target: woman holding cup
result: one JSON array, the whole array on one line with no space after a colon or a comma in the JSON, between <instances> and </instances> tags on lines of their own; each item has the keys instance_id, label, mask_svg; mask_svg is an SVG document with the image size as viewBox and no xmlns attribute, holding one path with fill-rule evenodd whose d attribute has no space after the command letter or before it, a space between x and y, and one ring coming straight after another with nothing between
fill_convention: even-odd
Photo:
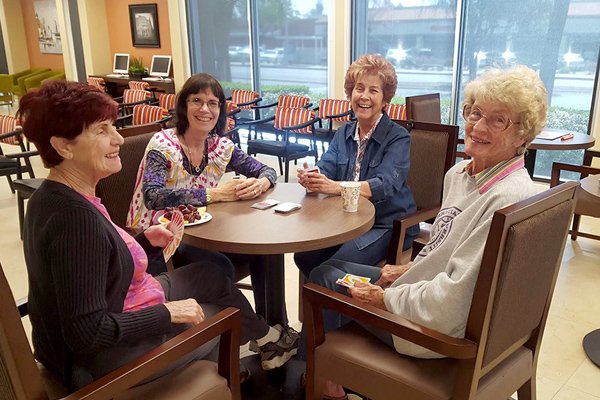
<instances>
[{"instance_id":1,"label":"woman holding cup","mask_svg":"<svg viewBox=\"0 0 600 400\"><path fill-rule=\"evenodd\" d=\"M406 181L409 168L410 136L404 128L392 122L384 111L396 92L397 80L395 68L383 56L367 54L361 57L350 66L346 74L344 86L346 95L350 100L352 109L357 120L340 127L337 131L328 149L317 164L318 169L309 169L306 164L297 173L299 183L310 191L333 195L342 195L342 191L349 192L344 186L359 185L360 195L368 199L374 204L376 212L374 226L370 231L347 243L319 250L294 254L295 263L307 278L310 271L328 259L332 258L374 265L386 257L394 220L417 210L415 202ZM416 225L408 230L403 248L409 248L419 229Z\"/></svg>"}]
</instances>

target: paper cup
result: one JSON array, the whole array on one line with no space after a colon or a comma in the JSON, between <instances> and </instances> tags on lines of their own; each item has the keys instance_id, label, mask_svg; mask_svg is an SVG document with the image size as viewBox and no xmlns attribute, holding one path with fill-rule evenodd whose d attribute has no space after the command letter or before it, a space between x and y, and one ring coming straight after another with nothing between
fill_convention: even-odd
<instances>
[{"instance_id":1,"label":"paper cup","mask_svg":"<svg viewBox=\"0 0 600 400\"><path fill-rule=\"evenodd\" d=\"M341 182L341 194L343 209L346 212L357 212L358 208L359 199L360 193L360 182L350 181L346 182Z\"/></svg>"}]
</instances>

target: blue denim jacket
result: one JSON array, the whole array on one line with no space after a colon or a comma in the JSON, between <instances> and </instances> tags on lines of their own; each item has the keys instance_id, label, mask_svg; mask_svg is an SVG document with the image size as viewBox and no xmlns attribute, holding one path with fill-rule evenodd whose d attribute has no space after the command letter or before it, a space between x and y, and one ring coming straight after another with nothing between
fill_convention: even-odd
<instances>
[{"instance_id":1,"label":"blue denim jacket","mask_svg":"<svg viewBox=\"0 0 600 400\"><path fill-rule=\"evenodd\" d=\"M372 194L370 201L375 205L375 220L373 228L368 232L355 240L358 248L362 249L380 238L393 227L393 220L416 211L415 201L406 181L410 163L410 137L406 129L391 121L385 112L367 144L361 166L359 181L368 181ZM357 153L357 143L354 139L357 122L351 122L338 129L327 151L317 163L321 172L329 178L336 181L345 181L352 180L353 171ZM418 225L407 229L407 236L416 236L418 232Z\"/></svg>"}]
</instances>

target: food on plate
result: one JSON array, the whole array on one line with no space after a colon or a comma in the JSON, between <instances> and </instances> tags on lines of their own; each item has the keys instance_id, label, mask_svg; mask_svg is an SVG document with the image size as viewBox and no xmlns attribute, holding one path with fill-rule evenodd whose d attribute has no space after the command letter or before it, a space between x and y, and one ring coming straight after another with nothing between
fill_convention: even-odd
<instances>
[{"instance_id":1,"label":"food on plate","mask_svg":"<svg viewBox=\"0 0 600 400\"><path fill-rule=\"evenodd\" d=\"M173 211L178 210L182 213L185 223L188 224L196 222L202 219L206 211L206 207L196 207L192 205L180 205L177 207L166 207L165 212L162 217L167 220L171 219Z\"/></svg>"}]
</instances>

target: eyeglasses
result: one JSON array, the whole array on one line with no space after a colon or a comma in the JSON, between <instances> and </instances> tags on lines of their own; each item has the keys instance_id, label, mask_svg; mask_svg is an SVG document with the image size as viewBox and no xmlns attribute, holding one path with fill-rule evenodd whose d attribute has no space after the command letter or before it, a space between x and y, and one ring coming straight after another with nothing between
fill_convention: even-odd
<instances>
[{"instance_id":1,"label":"eyeglasses","mask_svg":"<svg viewBox=\"0 0 600 400\"><path fill-rule=\"evenodd\" d=\"M189 99L188 98L187 103L188 103L190 108L192 108L199 109L204 108L205 104L207 106L209 110L214 111L218 110L220 107L220 102L215 100L209 100L208 102L204 102L204 101L197 97L193 97Z\"/></svg>"},{"instance_id":2,"label":"eyeglasses","mask_svg":"<svg viewBox=\"0 0 600 400\"><path fill-rule=\"evenodd\" d=\"M499 133L504 131L514 124L520 124L520 122L514 122L509 118L504 115L496 113L488 115L484 114L478 107L471 107L465 106L463 109L463 117L466 122L474 125L482 119L485 118L487 123L488 128L494 133Z\"/></svg>"}]
</instances>

